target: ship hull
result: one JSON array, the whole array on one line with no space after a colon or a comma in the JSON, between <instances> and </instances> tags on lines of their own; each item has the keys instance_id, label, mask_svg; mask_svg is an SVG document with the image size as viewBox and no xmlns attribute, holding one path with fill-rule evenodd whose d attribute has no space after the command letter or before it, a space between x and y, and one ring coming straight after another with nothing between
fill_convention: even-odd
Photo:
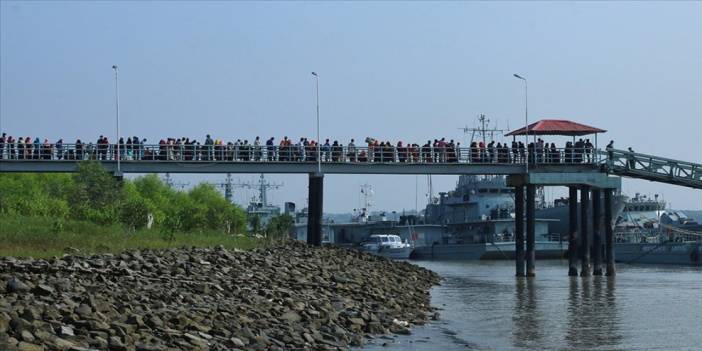
<instances>
[{"instance_id":1,"label":"ship hull","mask_svg":"<svg viewBox=\"0 0 702 351\"><path fill-rule=\"evenodd\" d=\"M515 258L515 242L501 242L499 243L454 244L436 245L416 248L412 254L411 258L419 260L511 260ZM537 241L535 244L536 259L557 259L565 257L568 247L568 242L563 242Z\"/></svg>"},{"instance_id":2,"label":"ship hull","mask_svg":"<svg viewBox=\"0 0 702 351\"><path fill-rule=\"evenodd\" d=\"M384 248L380 250L374 251L376 250L360 250L363 252L369 253L391 259L409 259L414 249L410 247L405 248Z\"/></svg>"},{"instance_id":3,"label":"ship hull","mask_svg":"<svg viewBox=\"0 0 702 351\"><path fill-rule=\"evenodd\" d=\"M691 243L679 243L674 242L661 244L653 243L619 243L615 244L615 261L623 263L663 264L702 266L702 243L697 242Z\"/></svg>"}]
</instances>

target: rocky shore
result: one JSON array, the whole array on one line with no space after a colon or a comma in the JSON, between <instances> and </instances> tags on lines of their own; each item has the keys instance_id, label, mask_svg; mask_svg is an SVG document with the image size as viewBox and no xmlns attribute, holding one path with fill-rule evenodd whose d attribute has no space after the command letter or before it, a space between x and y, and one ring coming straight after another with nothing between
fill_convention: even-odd
<instances>
[{"instance_id":1,"label":"rocky shore","mask_svg":"<svg viewBox=\"0 0 702 351\"><path fill-rule=\"evenodd\" d=\"M77 254L46 260L0 258L0 350L233 350L330 350L361 346L367 339L380 334L407 334L411 326L435 317L429 298L429 289L440 280L435 273L405 262L395 262L367 254L336 248L313 248L300 243L289 243L280 246L250 251L232 251L221 248L207 249L186 248L154 251L144 250L84 257Z\"/></svg>"}]
</instances>

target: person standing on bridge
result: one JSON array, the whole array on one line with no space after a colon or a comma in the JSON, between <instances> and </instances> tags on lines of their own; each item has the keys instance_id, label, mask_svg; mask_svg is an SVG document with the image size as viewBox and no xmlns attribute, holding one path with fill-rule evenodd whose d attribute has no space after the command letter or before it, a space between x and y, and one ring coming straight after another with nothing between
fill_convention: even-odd
<instances>
[{"instance_id":1,"label":"person standing on bridge","mask_svg":"<svg viewBox=\"0 0 702 351\"><path fill-rule=\"evenodd\" d=\"M214 141L209 134L206 135L205 143L206 153L205 160L211 160L214 155L213 144L214 146Z\"/></svg>"},{"instance_id":2,"label":"person standing on bridge","mask_svg":"<svg viewBox=\"0 0 702 351\"><path fill-rule=\"evenodd\" d=\"M260 138L261 137L257 136L256 137L253 144L254 148L254 161L261 161L262 154L261 149L261 143Z\"/></svg>"},{"instance_id":3,"label":"person standing on bridge","mask_svg":"<svg viewBox=\"0 0 702 351\"><path fill-rule=\"evenodd\" d=\"M7 140L6 133L2 133L2 134L0 137L0 160L4 158L5 151L5 147Z\"/></svg>"},{"instance_id":4,"label":"person standing on bridge","mask_svg":"<svg viewBox=\"0 0 702 351\"><path fill-rule=\"evenodd\" d=\"M594 145L589 141L591 140L587 139L586 140L584 144L585 152L588 164L594 161Z\"/></svg>"},{"instance_id":5,"label":"person standing on bridge","mask_svg":"<svg viewBox=\"0 0 702 351\"><path fill-rule=\"evenodd\" d=\"M33 144L33 159L40 159L41 142L39 138L37 137L35 137Z\"/></svg>"},{"instance_id":6,"label":"person standing on bridge","mask_svg":"<svg viewBox=\"0 0 702 351\"><path fill-rule=\"evenodd\" d=\"M274 137L270 137L266 142L267 159L270 163L271 162L275 160L275 142Z\"/></svg>"},{"instance_id":7,"label":"person standing on bridge","mask_svg":"<svg viewBox=\"0 0 702 351\"><path fill-rule=\"evenodd\" d=\"M356 140L352 139L351 140L347 146L347 155L349 159L350 162L356 162L356 150L355 141Z\"/></svg>"},{"instance_id":8,"label":"person standing on bridge","mask_svg":"<svg viewBox=\"0 0 702 351\"><path fill-rule=\"evenodd\" d=\"M630 146L628 149L627 161L628 159L627 166L628 164L628 169L635 169L635 152Z\"/></svg>"},{"instance_id":9,"label":"person standing on bridge","mask_svg":"<svg viewBox=\"0 0 702 351\"><path fill-rule=\"evenodd\" d=\"M611 166L614 160L613 161L614 157L614 141L612 140L607 144L606 148L608 160L609 165Z\"/></svg>"}]
</instances>

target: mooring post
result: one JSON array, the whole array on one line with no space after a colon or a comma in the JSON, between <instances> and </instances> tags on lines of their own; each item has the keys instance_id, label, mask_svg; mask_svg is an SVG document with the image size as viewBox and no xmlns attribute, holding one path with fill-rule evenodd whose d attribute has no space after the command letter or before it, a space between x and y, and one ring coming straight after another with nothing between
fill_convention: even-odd
<instances>
[{"instance_id":1,"label":"mooring post","mask_svg":"<svg viewBox=\"0 0 702 351\"><path fill-rule=\"evenodd\" d=\"M606 249L606 276L614 276L615 274L614 240L613 229L612 213L613 189L604 189L604 203L605 201L604 212L605 243Z\"/></svg>"},{"instance_id":2,"label":"mooring post","mask_svg":"<svg viewBox=\"0 0 702 351\"><path fill-rule=\"evenodd\" d=\"M578 188L572 185L569 189L569 228L568 241L569 245L568 249L569 267L568 276L577 276L578 274L577 268L578 252L578 213L577 209L578 199Z\"/></svg>"},{"instance_id":3,"label":"mooring post","mask_svg":"<svg viewBox=\"0 0 702 351\"><path fill-rule=\"evenodd\" d=\"M590 246L589 237L590 201L590 186L581 186L581 199L580 203L581 209L581 231L580 231L582 255L581 260L581 269L580 276L585 277L590 276Z\"/></svg>"},{"instance_id":4,"label":"mooring post","mask_svg":"<svg viewBox=\"0 0 702 351\"><path fill-rule=\"evenodd\" d=\"M524 186L515 186L515 249L516 271L516 276L521 277L525 276L525 269L524 238Z\"/></svg>"},{"instance_id":5,"label":"mooring post","mask_svg":"<svg viewBox=\"0 0 702 351\"><path fill-rule=\"evenodd\" d=\"M321 246L322 242L322 226L323 204L323 174L319 173L310 173L309 177L308 210L307 239L308 244L316 246Z\"/></svg>"},{"instance_id":6,"label":"mooring post","mask_svg":"<svg viewBox=\"0 0 702 351\"><path fill-rule=\"evenodd\" d=\"M527 277L531 277L535 276L535 185L531 184L527 184L526 205L526 261Z\"/></svg>"},{"instance_id":7,"label":"mooring post","mask_svg":"<svg viewBox=\"0 0 702 351\"><path fill-rule=\"evenodd\" d=\"M602 266L602 234L601 230L602 226L601 199L601 193L599 188L592 188L593 226L593 245L592 243L593 250L592 254L593 262L593 275L603 275Z\"/></svg>"}]
</instances>

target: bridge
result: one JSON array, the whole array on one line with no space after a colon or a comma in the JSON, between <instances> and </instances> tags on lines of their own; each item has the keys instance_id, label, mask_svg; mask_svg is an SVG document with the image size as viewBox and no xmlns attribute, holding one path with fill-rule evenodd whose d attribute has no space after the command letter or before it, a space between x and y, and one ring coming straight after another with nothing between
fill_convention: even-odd
<instances>
[{"instance_id":1,"label":"bridge","mask_svg":"<svg viewBox=\"0 0 702 351\"><path fill-rule=\"evenodd\" d=\"M309 174L308 244L322 245L323 174L422 174L445 175L506 175L508 184L515 187L515 219L515 230L516 276L535 276L535 190L537 186L569 186L570 207L569 252L569 275L578 275L577 262L580 257L582 276L603 274L601 249L593 249L591 266L590 247L605 248L606 275L615 275L612 224L611 212L613 192L621 186L621 177L637 178L702 190L702 165L688 162L614 149L506 149L491 151L485 148L385 147L364 147L334 146L322 149L301 146L167 145L141 145L130 147L104 144L100 146L64 144L59 148L54 145L1 150L0 172L76 172L81 161L95 160L119 177L126 173L272 173ZM578 214L578 190L582 206ZM600 217L604 203L604 224ZM578 229L578 215L583 219ZM605 234L603 246L602 230Z\"/></svg>"}]
</instances>

